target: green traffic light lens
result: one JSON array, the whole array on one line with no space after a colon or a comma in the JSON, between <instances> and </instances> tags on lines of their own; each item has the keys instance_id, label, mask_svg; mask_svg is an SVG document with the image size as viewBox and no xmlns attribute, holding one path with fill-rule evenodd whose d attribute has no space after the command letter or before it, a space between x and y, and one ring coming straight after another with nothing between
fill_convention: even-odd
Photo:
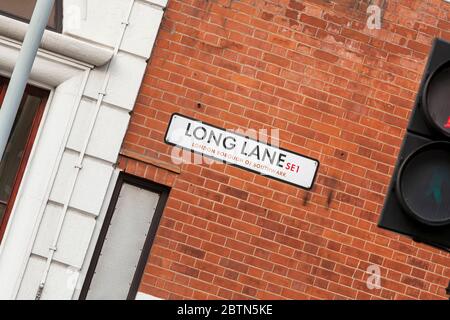
<instances>
[{"instance_id":1,"label":"green traffic light lens","mask_svg":"<svg viewBox=\"0 0 450 320\"><path fill-rule=\"evenodd\" d=\"M420 222L432 226L441 226L450 224L450 143L444 142L433 142L418 149L407 158L400 168L397 181L397 193L404 209Z\"/></svg>"}]
</instances>

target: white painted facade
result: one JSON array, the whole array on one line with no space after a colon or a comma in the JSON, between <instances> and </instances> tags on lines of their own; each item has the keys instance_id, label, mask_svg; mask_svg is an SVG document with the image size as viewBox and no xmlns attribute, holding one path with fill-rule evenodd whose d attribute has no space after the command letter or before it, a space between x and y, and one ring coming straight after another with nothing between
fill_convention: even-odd
<instances>
[{"instance_id":1,"label":"white painted facade","mask_svg":"<svg viewBox=\"0 0 450 320\"><path fill-rule=\"evenodd\" d=\"M51 90L45 112L0 249L0 299L35 299L41 280L46 279L40 299L76 299L79 294L118 173L115 165L145 71L158 31L167 0L64 0L63 35L57 35L47 30L45 36L46 41L39 52L31 76L30 83ZM11 73L20 48L21 32L10 30L22 30L25 24L2 16L0 20L0 73L7 76ZM56 245L54 252L51 247L56 238Z\"/></svg>"}]
</instances>

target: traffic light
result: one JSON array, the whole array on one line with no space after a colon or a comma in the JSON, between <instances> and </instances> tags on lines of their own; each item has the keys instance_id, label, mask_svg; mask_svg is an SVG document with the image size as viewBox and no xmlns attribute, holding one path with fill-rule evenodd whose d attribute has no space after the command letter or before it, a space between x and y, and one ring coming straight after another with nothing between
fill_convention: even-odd
<instances>
[{"instance_id":1,"label":"traffic light","mask_svg":"<svg viewBox=\"0 0 450 320\"><path fill-rule=\"evenodd\" d=\"M416 241L426 243L445 250L450 250L450 43L437 39L433 43L432 50L423 77L412 114L385 201L378 226L399 233L409 236Z\"/></svg>"}]
</instances>

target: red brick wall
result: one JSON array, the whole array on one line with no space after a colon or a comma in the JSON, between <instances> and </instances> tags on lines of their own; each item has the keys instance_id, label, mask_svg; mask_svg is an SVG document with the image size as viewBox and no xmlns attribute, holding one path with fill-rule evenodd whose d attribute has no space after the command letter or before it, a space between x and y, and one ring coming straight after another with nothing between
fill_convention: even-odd
<instances>
[{"instance_id":1,"label":"red brick wall","mask_svg":"<svg viewBox=\"0 0 450 320\"><path fill-rule=\"evenodd\" d=\"M450 39L450 5L441 0L388 0L381 30L368 30L365 0L170 0L123 148L120 166L127 171L172 187L141 286L141 291L166 299L181 298L259 298L395 299L406 298L445 298L445 289L450 278L450 256L390 232L378 229L376 225L432 40L436 36ZM310 192L227 165L174 165L170 159L171 147L163 142L170 115L177 112L228 129L280 129L281 147L319 159L321 166L316 184ZM382 289L369 290L366 285L368 265L379 264L382 272Z\"/></svg>"}]
</instances>

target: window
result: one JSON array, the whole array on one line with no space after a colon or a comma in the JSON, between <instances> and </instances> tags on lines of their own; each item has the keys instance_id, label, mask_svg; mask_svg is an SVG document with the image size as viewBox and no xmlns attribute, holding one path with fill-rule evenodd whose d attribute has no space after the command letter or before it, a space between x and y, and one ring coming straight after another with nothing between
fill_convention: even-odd
<instances>
[{"instance_id":1,"label":"window","mask_svg":"<svg viewBox=\"0 0 450 320\"><path fill-rule=\"evenodd\" d=\"M136 177L125 174L120 174L108 211L106 215L86 278L79 299L108 300L116 300L135 299L150 251L168 195L168 188Z\"/></svg>"},{"instance_id":2,"label":"window","mask_svg":"<svg viewBox=\"0 0 450 320\"><path fill-rule=\"evenodd\" d=\"M0 242L4 233L15 199L16 195L22 179L26 166L43 113L49 92L29 86L27 86L12 129L4 155L0 162ZM7 88L8 82L7 79L0 77L0 108Z\"/></svg>"},{"instance_id":3,"label":"window","mask_svg":"<svg viewBox=\"0 0 450 320\"><path fill-rule=\"evenodd\" d=\"M0 0L0 14L14 18L25 22L29 22L31 18L35 5L37 0ZM62 0L55 0L55 4L54 6L48 22L47 28L54 31L61 32L62 30Z\"/></svg>"}]
</instances>

